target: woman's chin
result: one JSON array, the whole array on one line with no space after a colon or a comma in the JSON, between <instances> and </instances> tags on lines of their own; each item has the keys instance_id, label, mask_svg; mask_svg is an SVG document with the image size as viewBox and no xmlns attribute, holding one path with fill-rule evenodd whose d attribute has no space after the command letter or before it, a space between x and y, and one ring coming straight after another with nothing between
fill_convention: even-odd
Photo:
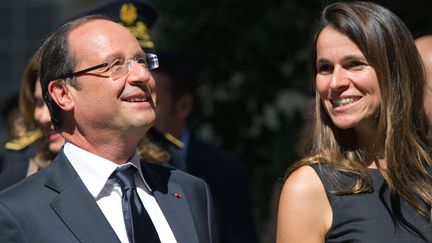
<instances>
[{"instance_id":1,"label":"woman's chin","mask_svg":"<svg viewBox=\"0 0 432 243\"><path fill-rule=\"evenodd\" d=\"M60 138L55 141L50 143L48 147L48 149L49 149L51 153L55 154L59 153L59 152L64 144L64 139L62 138Z\"/></svg>"}]
</instances>

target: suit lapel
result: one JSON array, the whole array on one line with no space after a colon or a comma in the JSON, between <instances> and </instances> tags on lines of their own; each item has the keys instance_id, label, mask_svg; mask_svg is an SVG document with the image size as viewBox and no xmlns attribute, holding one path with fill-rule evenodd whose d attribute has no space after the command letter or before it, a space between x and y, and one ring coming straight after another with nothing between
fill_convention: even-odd
<instances>
[{"instance_id":1,"label":"suit lapel","mask_svg":"<svg viewBox=\"0 0 432 243\"><path fill-rule=\"evenodd\" d=\"M165 216L176 238L177 242L187 242L189 243L198 242L196 230L194 224L190 210L188 205L187 200L184 196L183 192L178 184L173 183L169 183L168 188L168 193L163 193L159 191L155 191L154 195ZM176 197L176 195L181 195L180 197Z\"/></svg>"},{"instance_id":2,"label":"suit lapel","mask_svg":"<svg viewBox=\"0 0 432 243\"><path fill-rule=\"evenodd\" d=\"M142 163L143 175L153 191L155 199L156 199L176 239L180 243L184 242L191 243L198 243L199 241L191 212L187 201L187 197L184 193L180 185L169 180L170 176L170 173L155 173L144 163ZM169 169L165 170L169 172Z\"/></svg>"},{"instance_id":3,"label":"suit lapel","mask_svg":"<svg viewBox=\"0 0 432 243\"><path fill-rule=\"evenodd\" d=\"M46 182L46 186L59 193L57 197L51 202L51 206L58 216L77 238L81 242L101 242L118 243L120 242L118 238L108 222L92 196L87 189L71 165L62 151L61 151L50 168L49 175Z\"/></svg>"}]
</instances>

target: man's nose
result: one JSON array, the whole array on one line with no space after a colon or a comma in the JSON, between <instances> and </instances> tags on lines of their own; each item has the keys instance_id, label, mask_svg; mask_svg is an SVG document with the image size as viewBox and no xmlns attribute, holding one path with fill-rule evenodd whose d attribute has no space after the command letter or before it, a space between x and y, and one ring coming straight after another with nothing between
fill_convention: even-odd
<instances>
[{"instance_id":1,"label":"man's nose","mask_svg":"<svg viewBox=\"0 0 432 243\"><path fill-rule=\"evenodd\" d=\"M134 61L131 61L130 66L129 74L128 75L127 82L132 85L139 85L146 84L150 81L151 74L147 67L144 66Z\"/></svg>"}]
</instances>

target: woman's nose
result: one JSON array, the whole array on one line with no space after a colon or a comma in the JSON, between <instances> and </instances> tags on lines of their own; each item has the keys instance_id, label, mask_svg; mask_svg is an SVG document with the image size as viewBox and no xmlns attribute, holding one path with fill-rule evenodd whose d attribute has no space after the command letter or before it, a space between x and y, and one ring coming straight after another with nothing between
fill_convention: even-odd
<instances>
[{"instance_id":1,"label":"woman's nose","mask_svg":"<svg viewBox=\"0 0 432 243\"><path fill-rule=\"evenodd\" d=\"M338 90L344 87L346 87L350 85L349 79L346 74L344 69L340 66L335 66L335 67L332 74L330 82L330 88Z\"/></svg>"},{"instance_id":2,"label":"woman's nose","mask_svg":"<svg viewBox=\"0 0 432 243\"><path fill-rule=\"evenodd\" d=\"M35 110L35 120L41 125L47 125L51 124L51 118L47 107L44 103L44 105L40 107L36 107Z\"/></svg>"}]
</instances>

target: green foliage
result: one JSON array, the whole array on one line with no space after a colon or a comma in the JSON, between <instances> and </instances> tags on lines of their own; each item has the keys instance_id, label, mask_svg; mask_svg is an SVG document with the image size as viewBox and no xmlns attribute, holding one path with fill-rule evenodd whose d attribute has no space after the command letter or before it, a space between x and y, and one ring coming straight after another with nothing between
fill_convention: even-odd
<instances>
[{"instance_id":1,"label":"green foliage","mask_svg":"<svg viewBox=\"0 0 432 243\"><path fill-rule=\"evenodd\" d=\"M303 125L303 113L310 91L311 83L307 68L308 51L311 29L322 7L322 1L284 1L280 0L266 1L262 0L250 1L231 0L201 1L183 0L185 1L158 1L159 19L153 33L158 49L166 49L176 51L189 57L194 67L199 83L193 116L191 120L193 128L200 136L209 141L235 153L244 160L251 169L253 177L252 187L259 220L263 226L267 223L271 193L275 184L280 182L288 166L297 159L297 144L299 133Z\"/></svg>"},{"instance_id":2,"label":"green foliage","mask_svg":"<svg viewBox=\"0 0 432 243\"><path fill-rule=\"evenodd\" d=\"M253 190L259 218L262 223L266 221L270 195L273 187L283 175L288 165L297 159L297 143L303 120L302 111L307 100L306 93L311 88L306 65L310 35L310 28L318 15L322 5L320 1L268 1L260 0L252 2L239 0L199 1L186 0L184 1L160 1L158 7L160 15L154 34L159 49L173 50L189 57L193 63L199 86L192 124L202 137L238 154L249 166L253 173Z\"/></svg>"}]
</instances>

